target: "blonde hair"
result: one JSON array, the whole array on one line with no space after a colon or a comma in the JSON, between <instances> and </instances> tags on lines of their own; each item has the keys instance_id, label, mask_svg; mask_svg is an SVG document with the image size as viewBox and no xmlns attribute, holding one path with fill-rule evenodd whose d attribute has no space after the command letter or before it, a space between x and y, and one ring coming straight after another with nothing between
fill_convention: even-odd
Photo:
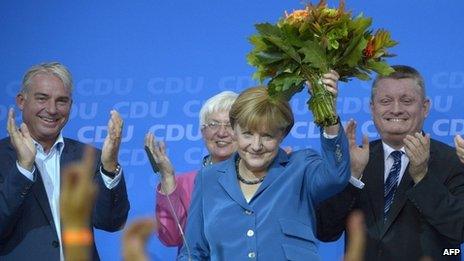
<instances>
[{"instance_id":1,"label":"blonde hair","mask_svg":"<svg viewBox=\"0 0 464 261\"><path fill-rule=\"evenodd\" d=\"M246 128L250 130L259 131L264 129L272 131L277 130L282 131L284 137L289 133L294 123L294 117L290 106L287 100L279 97L270 97L266 88L262 86L248 88L240 94L232 106L229 116L231 125L235 128L236 124L243 128Z\"/></svg>"}]
</instances>

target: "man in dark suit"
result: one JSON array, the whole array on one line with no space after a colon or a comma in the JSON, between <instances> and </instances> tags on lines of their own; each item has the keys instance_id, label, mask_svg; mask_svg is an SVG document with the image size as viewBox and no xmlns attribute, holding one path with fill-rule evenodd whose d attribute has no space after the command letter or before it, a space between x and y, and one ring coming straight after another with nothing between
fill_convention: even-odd
<instances>
[{"instance_id":1,"label":"man in dark suit","mask_svg":"<svg viewBox=\"0 0 464 261\"><path fill-rule=\"evenodd\" d=\"M443 143L432 139L422 132L423 123L429 112L430 102L426 97L423 78L415 69L408 66L394 66L395 72L385 77L378 77L373 84L371 99L371 110L375 125L382 139L368 143L367 136L363 136L363 146L357 147L355 140L355 121L348 122L347 130L350 146L351 165L352 175L359 178L364 184L362 190L350 185L341 193L321 204L318 209L318 237L324 241L336 240L345 229L346 217L352 209L360 208L364 215L367 228L367 244L365 252L365 260L418 260L425 256L431 257L435 260L460 260L460 255L455 255L464 239L464 167L458 162L454 149Z\"/></svg>"},{"instance_id":2,"label":"man in dark suit","mask_svg":"<svg viewBox=\"0 0 464 261\"><path fill-rule=\"evenodd\" d=\"M82 157L85 145L77 141L63 137L61 131L68 120L72 102L72 81L71 74L62 64L54 62L37 65L30 68L24 77L21 90L16 97L16 104L22 112L23 122L18 130L16 126L13 108L9 110L7 126L9 137L0 141L0 161L2 166L0 170L0 260L63 260L63 239L61 235L60 204L60 171L69 163ZM127 218L129 207L125 183L121 168L117 161L119 147L121 140L122 120L116 111L112 111L108 126L108 135L104 142L102 150L97 153L98 158L94 178L98 188L98 195L92 215L92 224L88 224L91 232L93 227L109 231L116 231L122 228ZM99 260L98 254L93 243L93 260Z\"/></svg>"}]
</instances>

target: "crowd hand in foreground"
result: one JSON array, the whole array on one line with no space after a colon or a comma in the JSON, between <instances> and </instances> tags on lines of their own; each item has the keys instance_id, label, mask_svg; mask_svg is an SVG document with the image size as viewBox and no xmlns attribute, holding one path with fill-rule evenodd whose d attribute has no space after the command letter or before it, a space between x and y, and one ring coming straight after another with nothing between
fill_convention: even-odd
<instances>
[{"instance_id":1,"label":"crowd hand in foreground","mask_svg":"<svg viewBox=\"0 0 464 261\"><path fill-rule=\"evenodd\" d=\"M147 218L145 219L139 219L130 224L124 232L122 245L123 253L123 260L128 261L145 261L149 260L145 250L146 243L150 235L152 235L156 227L156 223L151 219Z\"/></svg>"},{"instance_id":2,"label":"crowd hand in foreground","mask_svg":"<svg viewBox=\"0 0 464 261\"><path fill-rule=\"evenodd\" d=\"M69 261L80 260L90 260L93 240L89 226L92 212L97 193L97 188L93 181L95 150L91 146L86 146L82 160L66 167L63 171L62 175L63 179L60 200L60 207L62 226L62 237L65 255L65 259Z\"/></svg>"}]
</instances>

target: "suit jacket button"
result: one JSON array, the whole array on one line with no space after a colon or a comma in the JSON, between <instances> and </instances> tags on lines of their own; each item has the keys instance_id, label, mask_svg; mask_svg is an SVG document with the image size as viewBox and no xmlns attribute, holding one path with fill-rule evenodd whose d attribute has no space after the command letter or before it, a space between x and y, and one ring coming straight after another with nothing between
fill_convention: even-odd
<instances>
[{"instance_id":1,"label":"suit jacket button","mask_svg":"<svg viewBox=\"0 0 464 261\"><path fill-rule=\"evenodd\" d=\"M58 248L59 246L59 242L55 240L53 242L52 240L52 245L54 248Z\"/></svg>"}]
</instances>

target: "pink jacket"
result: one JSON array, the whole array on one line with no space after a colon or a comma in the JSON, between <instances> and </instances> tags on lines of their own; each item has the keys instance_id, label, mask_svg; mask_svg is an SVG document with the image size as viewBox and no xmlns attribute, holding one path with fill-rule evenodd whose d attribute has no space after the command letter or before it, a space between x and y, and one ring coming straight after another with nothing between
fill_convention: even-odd
<instances>
[{"instance_id":1,"label":"pink jacket","mask_svg":"<svg viewBox=\"0 0 464 261\"><path fill-rule=\"evenodd\" d=\"M183 243L180 231L172 214L170 206L166 195L163 195L160 191L160 185L158 185L156 193L157 194L156 201L156 219L159 225L158 232L158 237L163 244L167 246L176 246L180 247ZM194 180L197 174L196 170L182 174L176 175L176 186L174 191L169 196L176 214L183 230L185 231L185 227L187 220L187 213L190 205L191 197L194 185Z\"/></svg>"}]
</instances>

